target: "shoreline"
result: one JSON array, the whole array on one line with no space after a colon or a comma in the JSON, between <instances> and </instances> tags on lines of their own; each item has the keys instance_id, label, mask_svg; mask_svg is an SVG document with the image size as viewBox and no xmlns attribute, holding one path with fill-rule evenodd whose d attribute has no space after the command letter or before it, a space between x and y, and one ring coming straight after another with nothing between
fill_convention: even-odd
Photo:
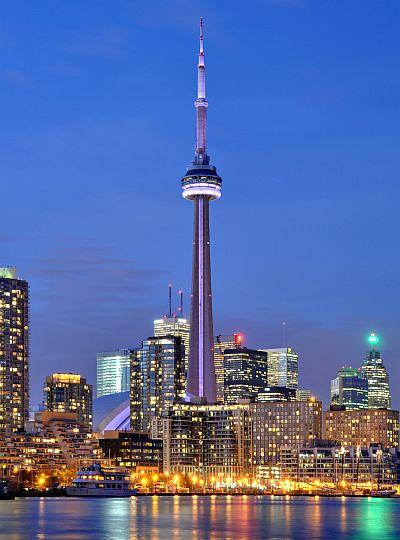
<instances>
[{"instance_id":1,"label":"shoreline","mask_svg":"<svg viewBox=\"0 0 400 540\"><path fill-rule=\"evenodd\" d=\"M377 498L394 499L400 499L400 495L385 496L385 495L356 494L304 493L289 493L285 494L261 493L198 493L194 492L192 493L139 493L126 497L119 497L120 498L153 497L198 497L249 497L278 498L294 498L298 497L317 498L347 498L351 499L356 498L364 498L373 499ZM25 499L34 498L58 498L101 499L114 499L118 497L96 496L92 496L72 497L62 492L58 493L38 492L16 492L10 497L0 498L0 501L5 500Z\"/></svg>"}]
</instances>

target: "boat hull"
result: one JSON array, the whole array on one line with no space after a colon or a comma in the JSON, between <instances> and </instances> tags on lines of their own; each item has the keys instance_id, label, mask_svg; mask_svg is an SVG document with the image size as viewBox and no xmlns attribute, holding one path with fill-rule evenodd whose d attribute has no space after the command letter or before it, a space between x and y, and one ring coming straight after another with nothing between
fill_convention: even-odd
<instances>
[{"instance_id":1,"label":"boat hull","mask_svg":"<svg viewBox=\"0 0 400 540\"><path fill-rule=\"evenodd\" d=\"M91 497L114 498L118 498L129 497L133 496L137 494L136 490L127 489L101 488L93 488L75 487L71 486L66 488L67 495L73 497Z\"/></svg>"}]
</instances>

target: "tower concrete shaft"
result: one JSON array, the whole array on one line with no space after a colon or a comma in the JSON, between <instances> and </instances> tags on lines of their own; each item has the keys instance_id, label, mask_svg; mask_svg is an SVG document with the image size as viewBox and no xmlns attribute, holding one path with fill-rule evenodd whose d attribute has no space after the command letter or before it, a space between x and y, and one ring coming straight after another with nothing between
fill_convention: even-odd
<instances>
[{"instance_id":1,"label":"tower concrete shaft","mask_svg":"<svg viewBox=\"0 0 400 540\"><path fill-rule=\"evenodd\" d=\"M190 352L189 354L186 401L216 403L216 386L213 347L213 327L210 249L209 202L220 197L222 180L217 173L216 168L210 164L210 160L206 150L206 119L208 103L205 96L205 70L203 36L203 22L200 18L200 46L198 66L198 91L195 103L196 111L196 144L194 160L188 167L186 174L182 180L183 197L194 202L194 223L191 312Z\"/></svg>"}]
</instances>

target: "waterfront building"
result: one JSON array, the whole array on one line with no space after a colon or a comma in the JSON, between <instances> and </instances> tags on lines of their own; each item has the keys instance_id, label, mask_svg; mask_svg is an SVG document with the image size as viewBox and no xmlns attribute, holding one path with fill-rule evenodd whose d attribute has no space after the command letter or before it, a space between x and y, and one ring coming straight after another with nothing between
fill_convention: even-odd
<instances>
[{"instance_id":1,"label":"waterfront building","mask_svg":"<svg viewBox=\"0 0 400 540\"><path fill-rule=\"evenodd\" d=\"M78 421L90 428L92 427L93 412L92 411L92 386L88 384L85 378L78 374L68 373L54 373L46 378L44 389L44 406L47 411L64 413L67 412L76 413Z\"/></svg>"},{"instance_id":2,"label":"waterfront building","mask_svg":"<svg viewBox=\"0 0 400 540\"><path fill-rule=\"evenodd\" d=\"M397 484L399 461L398 451L392 449L381 449L378 445L367 446L352 446L344 448L336 441L316 441L315 446L297 448L288 446L281 448L281 471L282 477L293 481L306 483L315 482L334 484L343 487L347 484L365 484L369 483L376 484Z\"/></svg>"},{"instance_id":3,"label":"waterfront building","mask_svg":"<svg viewBox=\"0 0 400 540\"><path fill-rule=\"evenodd\" d=\"M106 431L99 439L99 444L105 458L113 461L116 466L130 468L137 472L152 469L162 472L162 439L151 439L148 433L131 431Z\"/></svg>"},{"instance_id":4,"label":"waterfront building","mask_svg":"<svg viewBox=\"0 0 400 540\"><path fill-rule=\"evenodd\" d=\"M399 446L399 411L386 409L366 409L344 410L334 410L325 411L325 438L340 441L345 447L350 446L368 446L372 444L378 444L385 448L395 448Z\"/></svg>"},{"instance_id":5,"label":"waterfront building","mask_svg":"<svg viewBox=\"0 0 400 540\"><path fill-rule=\"evenodd\" d=\"M385 367L379 351L375 348L379 342L379 338L372 332L367 339L371 347L367 354L362 369L363 372L368 382L368 408L386 408L390 409L391 405L391 398L389 382L389 376Z\"/></svg>"},{"instance_id":6,"label":"waterfront building","mask_svg":"<svg viewBox=\"0 0 400 540\"><path fill-rule=\"evenodd\" d=\"M331 381L331 404L344 407L346 409L361 409L368 408L368 381L361 370L350 367L343 367L338 372L338 376Z\"/></svg>"},{"instance_id":7,"label":"waterfront building","mask_svg":"<svg viewBox=\"0 0 400 540\"><path fill-rule=\"evenodd\" d=\"M201 405L183 404L175 406L163 415L163 455L164 472L169 472L190 474L199 473L208 478L227 477L256 474L270 466L276 466L279 462L279 451L282 446L298 447L311 444L322 435L322 403L315 401L305 402L280 402L252 403L248 400L244 400L240 403L232 405Z\"/></svg>"},{"instance_id":8,"label":"waterfront building","mask_svg":"<svg viewBox=\"0 0 400 540\"><path fill-rule=\"evenodd\" d=\"M243 335L238 333L226 335L218 335L214 337L214 360L217 394L217 403L224 403L224 350L229 349L241 348L243 345Z\"/></svg>"},{"instance_id":9,"label":"waterfront building","mask_svg":"<svg viewBox=\"0 0 400 540\"><path fill-rule=\"evenodd\" d=\"M184 404L176 405L163 415L163 465L165 473L200 474L203 478L212 479L240 476L251 472L251 423L248 403L234 405L204 405Z\"/></svg>"},{"instance_id":10,"label":"waterfront building","mask_svg":"<svg viewBox=\"0 0 400 540\"><path fill-rule=\"evenodd\" d=\"M162 337L150 337L142 342L142 347L133 352L131 363L131 378L130 397L131 429L138 431L148 431L152 430L156 435L159 430L159 420L163 411L184 398L186 377L184 355L184 347L181 336L164 336Z\"/></svg>"},{"instance_id":11,"label":"waterfront building","mask_svg":"<svg viewBox=\"0 0 400 540\"><path fill-rule=\"evenodd\" d=\"M87 426L78 422L76 413L66 413L43 411L35 414L35 431L28 433L17 433L0 437L0 469L5 477L13 477L22 480L22 476L27 477L30 487L34 486L36 477L38 472L46 472L60 479L65 478L69 471L75 471L84 464L99 460L99 448Z\"/></svg>"},{"instance_id":12,"label":"waterfront building","mask_svg":"<svg viewBox=\"0 0 400 540\"><path fill-rule=\"evenodd\" d=\"M268 354L268 386L278 386L296 389L298 388L298 353L293 349L289 347L281 347L283 348L265 349L261 349Z\"/></svg>"},{"instance_id":13,"label":"waterfront building","mask_svg":"<svg viewBox=\"0 0 400 540\"><path fill-rule=\"evenodd\" d=\"M97 398L111 394L129 391L130 381L130 367L131 349L118 349L113 351L97 353L96 372L96 394Z\"/></svg>"},{"instance_id":14,"label":"waterfront building","mask_svg":"<svg viewBox=\"0 0 400 540\"><path fill-rule=\"evenodd\" d=\"M205 68L203 38L203 22L201 18L200 23L200 47L198 61L198 87L197 98L195 102L196 112L196 142L194 159L188 167L185 175L182 179L182 194L185 199L193 202L194 210L193 263L191 302L191 326L188 371L186 397L187 401L197 403L202 402L215 403L217 398L213 351L213 325L211 279L209 207L210 201L219 199L221 195L221 188L222 180L216 171L216 167L211 165L206 146L206 122L208 102L206 98L205 87Z\"/></svg>"},{"instance_id":15,"label":"waterfront building","mask_svg":"<svg viewBox=\"0 0 400 540\"><path fill-rule=\"evenodd\" d=\"M227 404L233 404L238 403L240 399L255 399L259 393L264 391L267 386L267 353L242 347L244 348L226 349L224 352L224 402Z\"/></svg>"},{"instance_id":16,"label":"waterfront building","mask_svg":"<svg viewBox=\"0 0 400 540\"><path fill-rule=\"evenodd\" d=\"M17 270L13 267L0 268L0 434L9 434L23 430L29 418L29 289L28 282L17 277Z\"/></svg>"},{"instance_id":17,"label":"waterfront building","mask_svg":"<svg viewBox=\"0 0 400 540\"><path fill-rule=\"evenodd\" d=\"M320 439L322 435L322 402L310 398L309 402L301 401L267 402L256 402L249 405L252 428L252 455L253 465L257 468L261 466L275 464L279 462L281 446L289 446L295 448L302 446L312 445L316 439Z\"/></svg>"}]
</instances>

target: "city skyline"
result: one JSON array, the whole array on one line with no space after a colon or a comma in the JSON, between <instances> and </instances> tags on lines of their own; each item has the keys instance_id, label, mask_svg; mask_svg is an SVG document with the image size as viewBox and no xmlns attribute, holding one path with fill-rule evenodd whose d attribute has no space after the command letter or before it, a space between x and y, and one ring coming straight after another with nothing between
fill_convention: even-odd
<instances>
[{"instance_id":1,"label":"city skyline","mask_svg":"<svg viewBox=\"0 0 400 540\"><path fill-rule=\"evenodd\" d=\"M355 38L365 49L345 50L349 63L343 63L344 49L336 39L320 39L328 17L316 9L310 22L307 9L302 3L259 7L255 11L230 14L225 4L214 11L206 2L203 12L213 36L209 42L212 104L212 147L229 185L223 204L215 205L214 272L215 335L243 332L250 348L283 346L282 323L286 322L286 342L300 353L300 386L311 388L328 404L329 381L342 365L358 365L366 353L360 338L374 330L384 338L381 350L394 388L398 387L396 285L397 254L390 249L398 229L391 206L398 188L391 168L396 155L388 143L393 135L395 73L379 66L394 59L394 29L389 10L368 11L354 38L351 24L359 15L354 6L347 9L347 22L333 12L329 18L330 30L349 42ZM171 280L188 293L190 261L190 213L174 190L192 132L191 102L195 81L191 74L198 10L190 7L187 20L168 11L168 54L161 49L161 28L143 12L140 21L135 20L135 35L120 22L130 11L122 1L113 15L103 6L89 24L58 32L62 16L73 18L75 9L64 7L58 15L50 6L47 15L54 23L44 30L27 3L25 9L50 46L46 53L33 33L21 44L14 36L27 24L6 13L5 70L2 81L10 94L4 114L5 161L3 165L11 198L20 201L22 220L16 223L6 207L2 265L17 265L20 276L31 284L32 354L32 403L39 401L42 382L55 362L59 370L79 371L94 383L95 352L136 345L151 333L152 319L163 314L162 299L165 284ZM279 32L283 26L292 31L292 41L283 48ZM377 41L380 25L385 25L386 33L373 55L369 44ZM271 20L267 39L256 18ZM23 60L30 49L38 51L27 69ZM147 84L137 84L135 68L143 70ZM109 19L119 31L108 33L101 29ZM388 264L373 264L370 251ZM104 80L104 72L114 76L115 86ZM242 77L232 76L239 60ZM151 221L140 207L153 209ZM239 134L235 127L238 117L243 125ZM369 162L380 163L379 173ZM299 61L295 72L292 57ZM374 215L371 224L364 215ZM350 73L349 66L360 66Z\"/></svg>"}]
</instances>

